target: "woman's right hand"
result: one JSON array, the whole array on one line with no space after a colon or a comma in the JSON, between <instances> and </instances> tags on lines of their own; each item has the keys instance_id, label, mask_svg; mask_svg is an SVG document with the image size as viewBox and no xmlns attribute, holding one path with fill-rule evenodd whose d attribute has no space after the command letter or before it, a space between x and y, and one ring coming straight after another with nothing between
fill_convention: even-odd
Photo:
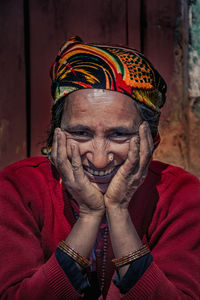
<instances>
[{"instance_id":1,"label":"woman's right hand","mask_svg":"<svg viewBox=\"0 0 200 300\"><path fill-rule=\"evenodd\" d=\"M96 188L92 184L84 173L78 146L75 142L71 145L71 158L69 161L69 155L67 152L67 141L65 133L59 128L56 128L54 134L53 143L50 158L53 163L58 171L67 189L79 205L80 211L80 215L91 214L98 216L103 216L105 212L105 207L104 203L103 194Z\"/></svg>"}]
</instances>

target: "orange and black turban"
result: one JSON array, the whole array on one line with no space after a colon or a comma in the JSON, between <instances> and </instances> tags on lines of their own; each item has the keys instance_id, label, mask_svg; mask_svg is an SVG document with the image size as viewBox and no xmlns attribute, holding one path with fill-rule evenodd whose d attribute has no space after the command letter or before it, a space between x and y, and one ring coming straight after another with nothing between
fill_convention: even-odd
<instances>
[{"instance_id":1,"label":"orange and black turban","mask_svg":"<svg viewBox=\"0 0 200 300\"><path fill-rule=\"evenodd\" d=\"M142 54L135 50L122 47L89 44L82 42L80 38L76 37L69 40L63 45L59 51L55 61L51 67L52 89L52 93L55 103L61 98L74 91L81 89L88 88L103 89L120 92L130 96L137 101L141 102L153 110L159 112L165 102L166 84L164 80L151 64Z\"/></svg>"}]
</instances>

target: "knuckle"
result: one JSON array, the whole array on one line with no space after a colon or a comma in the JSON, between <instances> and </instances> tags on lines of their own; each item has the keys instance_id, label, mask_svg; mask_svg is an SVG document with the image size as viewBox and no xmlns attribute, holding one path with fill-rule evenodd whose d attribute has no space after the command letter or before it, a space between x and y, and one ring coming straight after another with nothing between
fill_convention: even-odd
<instances>
[{"instance_id":1,"label":"knuckle","mask_svg":"<svg viewBox=\"0 0 200 300\"><path fill-rule=\"evenodd\" d=\"M131 164L131 165L135 165L139 160L139 155L129 154L128 157L128 159Z\"/></svg>"},{"instance_id":2,"label":"knuckle","mask_svg":"<svg viewBox=\"0 0 200 300\"><path fill-rule=\"evenodd\" d=\"M119 169L118 172L121 176L121 180L124 181L128 178L129 175L128 172L127 172L123 169Z\"/></svg>"},{"instance_id":3,"label":"knuckle","mask_svg":"<svg viewBox=\"0 0 200 300\"><path fill-rule=\"evenodd\" d=\"M152 152L150 151L146 151L144 152L144 156L145 156L147 160L151 159L152 155Z\"/></svg>"},{"instance_id":4,"label":"knuckle","mask_svg":"<svg viewBox=\"0 0 200 300\"><path fill-rule=\"evenodd\" d=\"M81 185L77 185L76 187L76 191L79 195L83 190L83 189Z\"/></svg>"},{"instance_id":5,"label":"knuckle","mask_svg":"<svg viewBox=\"0 0 200 300\"><path fill-rule=\"evenodd\" d=\"M79 170L80 166L80 164L76 162L72 162L72 169L75 171Z\"/></svg>"},{"instance_id":6,"label":"knuckle","mask_svg":"<svg viewBox=\"0 0 200 300\"><path fill-rule=\"evenodd\" d=\"M59 167L57 168L62 168L64 165L64 163L62 159L58 158L56 162L56 165Z\"/></svg>"},{"instance_id":7,"label":"knuckle","mask_svg":"<svg viewBox=\"0 0 200 300\"><path fill-rule=\"evenodd\" d=\"M134 175L134 181L139 182L140 182L143 175L143 173L141 169L137 170L139 171Z\"/></svg>"},{"instance_id":8,"label":"knuckle","mask_svg":"<svg viewBox=\"0 0 200 300\"><path fill-rule=\"evenodd\" d=\"M146 178L146 174L141 174L141 172L137 173L134 177L134 182L138 185L139 185L144 182L145 178Z\"/></svg>"},{"instance_id":9,"label":"knuckle","mask_svg":"<svg viewBox=\"0 0 200 300\"><path fill-rule=\"evenodd\" d=\"M129 168L128 173L131 174L134 172L136 172L139 161L139 160L138 156L137 158L135 158L132 160L128 159L129 163Z\"/></svg>"},{"instance_id":10,"label":"knuckle","mask_svg":"<svg viewBox=\"0 0 200 300\"><path fill-rule=\"evenodd\" d=\"M143 127L146 132L149 128L149 125L147 121L144 121L143 123Z\"/></svg>"},{"instance_id":11,"label":"knuckle","mask_svg":"<svg viewBox=\"0 0 200 300\"><path fill-rule=\"evenodd\" d=\"M133 167L129 169L126 173L124 177L125 179L132 178L130 177L134 176L135 172L136 172L135 167L134 169Z\"/></svg>"},{"instance_id":12,"label":"knuckle","mask_svg":"<svg viewBox=\"0 0 200 300\"><path fill-rule=\"evenodd\" d=\"M146 177L146 175L142 175L141 178L141 182L145 182L144 181Z\"/></svg>"},{"instance_id":13,"label":"knuckle","mask_svg":"<svg viewBox=\"0 0 200 300\"><path fill-rule=\"evenodd\" d=\"M136 174L134 177L134 182L136 183L140 183L138 182L142 179L141 178L140 174Z\"/></svg>"}]
</instances>

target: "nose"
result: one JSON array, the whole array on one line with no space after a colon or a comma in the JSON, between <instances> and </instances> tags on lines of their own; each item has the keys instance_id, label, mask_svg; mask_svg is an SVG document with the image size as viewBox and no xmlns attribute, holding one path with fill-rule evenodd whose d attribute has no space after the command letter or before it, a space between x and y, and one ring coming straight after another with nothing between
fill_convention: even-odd
<instances>
[{"instance_id":1,"label":"nose","mask_svg":"<svg viewBox=\"0 0 200 300\"><path fill-rule=\"evenodd\" d=\"M91 162L93 166L97 169L102 169L106 167L110 164L111 160L111 155L113 160L113 154L109 153L109 145L103 140L95 140L97 141L93 141L92 150L86 154L86 156L89 162Z\"/></svg>"}]
</instances>

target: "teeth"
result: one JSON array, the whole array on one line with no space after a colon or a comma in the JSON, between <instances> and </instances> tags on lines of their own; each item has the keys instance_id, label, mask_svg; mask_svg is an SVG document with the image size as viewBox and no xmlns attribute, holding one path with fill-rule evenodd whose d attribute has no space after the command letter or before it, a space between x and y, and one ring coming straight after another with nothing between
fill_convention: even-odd
<instances>
[{"instance_id":1,"label":"teeth","mask_svg":"<svg viewBox=\"0 0 200 300\"><path fill-rule=\"evenodd\" d=\"M85 167L86 171L93 175L98 176L104 176L109 174L115 169L113 168L111 169L104 172L105 171L98 171L91 169L87 167Z\"/></svg>"}]
</instances>

